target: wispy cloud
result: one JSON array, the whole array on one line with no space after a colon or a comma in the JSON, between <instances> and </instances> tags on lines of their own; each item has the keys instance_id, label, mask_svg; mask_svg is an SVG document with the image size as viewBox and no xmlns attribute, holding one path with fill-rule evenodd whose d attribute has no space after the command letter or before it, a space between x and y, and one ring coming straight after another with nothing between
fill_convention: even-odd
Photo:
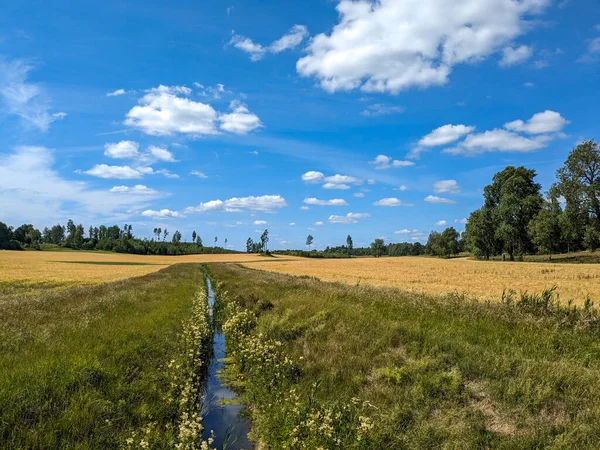
<instances>
[{"instance_id":1,"label":"wispy cloud","mask_svg":"<svg viewBox=\"0 0 600 450\"><path fill-rule=\"evenodd\" d=\"M64 118L67 114L63 112L51 112L51 103L49 98L42 86L28 81L28 73L35 68L31 63L25 60L16 60L10 61L0 58L0 95L8 113L15 115L21 118L24 124L35 127L42 131L47 131L51 123Z\"/></svg>"}]
</instances>

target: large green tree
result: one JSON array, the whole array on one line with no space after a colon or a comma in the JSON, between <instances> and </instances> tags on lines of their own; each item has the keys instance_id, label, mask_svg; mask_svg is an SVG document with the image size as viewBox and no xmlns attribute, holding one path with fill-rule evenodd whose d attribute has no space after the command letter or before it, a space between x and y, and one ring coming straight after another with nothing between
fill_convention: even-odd
<instances>
[{"instance_id":1,"label":"large green tree","mask_svg":"<svg viewBox=\"0 0 600 450\"><path fill-rule=\"evenodd\" d=\"M509 254L511 261L516 253L523 254L531 249L531 243L528 231L528 225L540 210L543 202L541 194L541 185L534 180L536 173L534 169L527 169L523 166L517 167L509 166L494 175L492 184L485 187L484 192L485 203L484 208L491 210L495 231L495 235L500 241L504 250Z\"/></svg>"},{"instance_id":2,"label":"large green tree","mask_svg":"<svg viewBox=\"0 0 600 450\"><path fill-rule=\"evenodd\" d=\"M529 225L529 232L533 242L538 248L540 252L547 253L550 261L552 257L552 254L558 252L560 248L561 238L561 229L560 225L561 209L557 202L545 202L542 208L538 213L531 221Z\"/></svg>"},{"instance_id":3,"label":"large green tree","mask_svg":"<svg viewBox=\"0 0 600 450\"><path fill-rule=\"evenodd\" d=\"M562 168L557 171L557 181L555 188L564 198L566 203L565 212L571 224L581 238L584 232L587 220L600 233L600 148L592 139L580 144L570 152Z\"/></svg>"},{"instance_id":4,"label":"large green tree","mask_svg":"<svg viewBox=\"0 0 600 450\"><path fill-rule=\"evenodd\" d=\"M472 212L469 217L466 227L466 233L467 248L478 257L488 260L500 251L501 245L496 236L496 224L493 217L493 209L485 206Z\"/></svg>"},{"instance_id":5,"label":"large green tree","mask_svg":"<svg viewBox=\"0 0 600 450\"><path fill-rule=\"evenodd\" d=\"M385 247L384 240L379 238L374 240L371 244L371 251L373 256L378 257L382 256L385 252L386 248Z\"/></svg>"}]
</instances>

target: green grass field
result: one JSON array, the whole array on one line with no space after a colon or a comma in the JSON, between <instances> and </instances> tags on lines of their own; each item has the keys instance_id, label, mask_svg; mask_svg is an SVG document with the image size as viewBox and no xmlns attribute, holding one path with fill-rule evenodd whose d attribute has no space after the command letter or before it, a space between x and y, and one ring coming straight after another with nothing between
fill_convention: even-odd
<instances>
[{"instance_id":1,"label":"green grass field","mask_svg":"<svg viewBox=\"0 0 600 450\"><path fill-rule=\"evenodd\" d=\"M198 370L188 356L190 351L199 359L197 352L208 349L206 328L200 328L204 334L191 342L185 331L197 301L202 301L205 288L201 264L187 264L173 266L145 276L89 287L73 287L58 292L45 290L23 296L16 290L6 289L0 292L0 448L61 448L102 449L149 445L153 448L172 448L181 441L178 437L182 408L197 408L197 398L188 399L184 405L182 383L196 378ZM196 317L203 322L202 311ZM177 371L170 363L176 361Z\"/></svg>"},{"instance_id":2,"label":"green grass field","mask_svg":"<svg viewBox=\"0 0 600 450\"><path fill-rule=\"evenodd\" d=\"M351 286L248 269L233 265L211 264L212 277L218 282L230 353L228 375L248 403L255 437L268 448L350 448L373 449L432 448L592 448L600 447L600 335L596 313L554 308L541 298L525 297L520 304L488 304L471 302L457 297L436 298L409 294L393 289Z\"/></svg>"}]
</instances>

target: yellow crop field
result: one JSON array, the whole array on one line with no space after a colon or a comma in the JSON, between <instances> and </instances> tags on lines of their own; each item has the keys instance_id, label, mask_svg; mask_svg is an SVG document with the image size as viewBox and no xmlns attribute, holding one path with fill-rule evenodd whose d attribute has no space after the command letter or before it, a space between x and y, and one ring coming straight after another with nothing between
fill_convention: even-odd
<instances>
[{"instance_id":1,"label":"yellow crop field","mask_svg":"<svg viewBox=\"0 0 600 450\"><path fill-rule=\"evenodd\" d=\"M325 281L337 281L351 284L364 283L380 286L397 287L414 292L432 294L444 294L455 292L479 299L499 300L504 289L512 289L518 292L526 291L539 294L545 289L555 286L562 302L572 300L577 304L582 304L588 296L598 305L600 301L600 264L568 264L552 263L477 261L465 258L447 259L420 257L335 259L317 259L281 257L279 261L244 263L248 267L288 274L313 276Z\"/></svg>"},{"instance_id":2,"label":"yellow crop field","mask_svg":"<svg viewBox=\"0 0 600 450\"><path fill-rule=\"evenodd\" d=\"M33 285L46 284L62 286L74 284L94 284L119 280L147 274L159 270L172 264L190 262L233 262L256 261L261 256L240 254L167 256L152 256L109 253L87 252L70 252L0 251L0 286L11 284Z\"/></svg>"}]
</instances>

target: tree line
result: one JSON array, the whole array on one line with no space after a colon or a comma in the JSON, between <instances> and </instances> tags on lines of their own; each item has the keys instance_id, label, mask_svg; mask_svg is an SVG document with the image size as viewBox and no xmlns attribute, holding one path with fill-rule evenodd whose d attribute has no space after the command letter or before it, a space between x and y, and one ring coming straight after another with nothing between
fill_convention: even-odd
<instances>
[{"instance_id":1,"label":"tree line","mask_svg":"<svg viewBox=\"0 0 600 450\"><path fill-rule=\"evenodd\" d=\"M600 149L592 139L579 144L571 151L563 165L556 171L556 180L543 196L540 184L535 182L536 170L510 166L494 175L492 183L484 188L484 204L470 214L463 238L466 248L482 259L502 254L513 260L532 253L547 254L550 260L553 254L587 249L593 251L600 247Z\"/></svg>"},{"instance_id":2,"label":"tree line","mask_svg":"<svg viewBox=\"0 0 600 450\"><path fill-rule=\"evenodd\" d=\"M59 224L39 230L31 224L24 224L15 229L0 221L0 249L16 250L29 249L41 250L43 245L51 245L78 250L99 250L133 254L156 255L206 254L211 253L234 253L233 251L217 246L218 237L214 237L214 246L205 248L201 237L194 230L191 235L192 242L185 242L182 234L178 229L171 235L167 228L153 228L153 239L141 239L134 236L132 230L132 225L126 224L122 228L117 225L109 226L102 225L97 227L90 226L86 232L82 224L77 225L70 219L65 226ZM224 242L226 247L228 241L226 238Z\"/></svg>"}]
</instances>

